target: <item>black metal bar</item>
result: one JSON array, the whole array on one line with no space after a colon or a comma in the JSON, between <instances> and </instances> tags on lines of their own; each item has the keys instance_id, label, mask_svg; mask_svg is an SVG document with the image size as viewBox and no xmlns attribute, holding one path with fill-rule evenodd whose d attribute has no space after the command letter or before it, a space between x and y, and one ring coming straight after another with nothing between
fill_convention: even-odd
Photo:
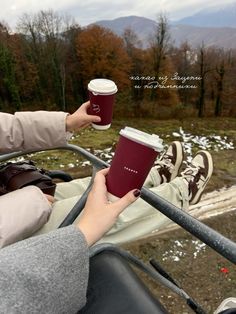
<instances>
[{"instance_id":1,"label":"black metal bar","mask_svg":"<svg viewBox=\"0 0 236 314\"><path fill-rule=\"evenodd\" d=\"M106 168L110 165L107 163L95 156L91 153L84 149L78 146L70 144L69 144L63 147L55 148L57 149L70 150L80 154L92 163L92 165L98 169Z\"/></svg>"},{"instance_id":2,"label":"black metal bar","mask_svg":"<svg viewBox=\"0 0 236 314\"><path fill-rule=\"evenodd\" d=\"M93 154L82 148L78 146L71 144L67 144L67 145L59 147L49 148L44 149L44 151L55 150L69 150L80 154L92 163L95 167L99 169L103 168L108 167L108 163L107 163L93 155ZM0 155L0 161L5 161L9 159L15 158L28 154L36 153L40 151L41 152L42 150L35 149L35 150L22 151L10 153L8 154Z\"/></svg>"},{"instance_id":3,"label":"black metal bar","mask_svg":"<svg viewBox=\"0 0 236 314\"><path fill-rule=\"evenodd\" d=\"M57 179L61 180L65 182L69 182L73 179L71 175L63 171L59 170L49 170L51 171L47 171L47 175L48 175L53 179Z\"/></svg>"},{"instance_id":4,"label":"black metal bar","mask_svg":"<svg viewBox=\"0 0 236 314\"><path fill-rule=\"evenodd\" d=\"M221 255L236 265L236 243L225 237L216 231L212 229L188 214L162 198L156 194L145 188L142 188L141 193L141 198L147 202L166 216L202 241L206 244L212 248ZM96 157L96 165L101 168L108 165L108 164ZM71 148L78 152L77 146ZM84 151L86 156L88 152Z\"/></svg>"},{"instance_id":5,"label":"black metal bar","mask_svg":"<svg viewBox=\"0 0 236 314\"><path fill-rule=\"evenodd\" d=\"M163 276L166 278L178 287L180 288L180 286L163 268L155 259L151 259L149 262L155 269L157 271Z\"/></svg>"},{"instance_id":6,"label":"black metal bar","mask_svg":"<svg viewBox=\"0 0 236 314\"><path fill-rule=\"evenodd\" d=\"M75 220L81 212L83 209L87 199L88 194L91 188L91 184L86 190L78 201L74 206L69 213L65 218L61 224L60 223L59 228L65 227L71 225Z\"/></svg>"},{"instance_id":7,"label":"black metal bar","mask_svg":"<svg viewBox=\"0 0 236 314\"><path fill-rule=\"evenodd\" d=\"M174 284L179 288L183 290L183 289L162 267L156 260L152 259L149 261L153 268L164 277L168 280ZM206 314L206 313L203 309L192 297L188 296L188 298L186 298L186 302L189 307L197 314Z\"/></svg>"},{"instance_id":8,"label":"black metal bar","mask_svg":"<svg viewBox=\"0 0 236 314\"><path fill-rule=\"evenodd\" d=\"M63 221L59 226L59 228L65 227L70 225L71 224L72 224L82 211L85 205L87 198L88 195L92 187L93 182L97 169L96 167L93 167L93 173L91 179L87 188L80 198Z\"/></svg>"}]
</instances>

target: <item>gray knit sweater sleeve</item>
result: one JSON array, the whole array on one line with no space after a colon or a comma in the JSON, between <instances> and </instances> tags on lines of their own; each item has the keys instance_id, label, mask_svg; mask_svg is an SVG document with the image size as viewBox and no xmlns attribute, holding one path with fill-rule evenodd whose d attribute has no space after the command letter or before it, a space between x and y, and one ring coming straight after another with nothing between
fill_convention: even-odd
<instances>
[{"instance_id":1,"label":"gray knit sweater sleeve","mask_svg":"<svg viewBox=\"0 0 236 314\"><path fill-rule=\"evenodd\" d=\"M75 313L85 304L87 285L89 264L88 259L88 250L86 241L82 233L74 226L69 226L52 232L25 240L0 250L0 313L13 314L17 313L32 314L36 313L65 314Z\"/></svg>"}]
</instances>

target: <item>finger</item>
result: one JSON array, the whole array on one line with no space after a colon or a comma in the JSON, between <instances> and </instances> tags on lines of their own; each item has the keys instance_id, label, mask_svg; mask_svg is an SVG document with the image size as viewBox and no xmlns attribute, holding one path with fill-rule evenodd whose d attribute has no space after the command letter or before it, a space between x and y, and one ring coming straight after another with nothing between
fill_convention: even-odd
<instances>
[{"instance_id":1,"label":"finger","mask_svg":"<svg viewBox=\"0 0 236 314\"><path fill-rule=\"evenodd\" d=\"M106 183L106 179L105 177L108 173L110 168L107 168L103 169L97 172L94 179L94 183L99 184L104 184Z\"/></svg>"},{"instance_id":2,"label":"finger","mask_svg":"<svg viewBox=\"0 0 236 314\"><path fill-rule=\"evenodd\" d=\"M56 200L55 199L52 195L44 194L47 199L50 203L52 203Z\"/></svg>"},{"instance_id":3,"label":"finger","mask_svg":"<svg viewBox=\"0 0 236 314\"><path fill-rule=\"evenodd\" d=\"M96 173L103 174L101 175L106 176L108 173L110 169L110 167L106 167L108 168L105 168L101 170L100 170Z\"/></svg>"},{"instance_id":4,"label":"finger","mask_svg":"<svg viewBox=\"0 0 236 314\"><path fill-rule=\"evenodd\" d=\"M88 109L90 106L90 101L88 101L84 103L79 107L82 108Z\"/></svg>"},{"instance_id":5,"label":"finger","mask_svg":"<svg viewBox=\"0 0 236 314\"><path fill-rule=\"evenodd\" d=\"M138 190L137 189L129 192L124 196L117 201L113 203L114 206L118 213L118 214L120 213L127 207L137 200L137 199L140 195L140 190Z\"/></svg>"},{"instance_id":6,"label":"finger","mask_svg":"<svg viewBox=\"0 0 236 314\"><path fill-rule=\"evenodd\" d=\"M101 117L94 115L89 115L87 114L85 118L87 123L92 123L92 122L96 123L97 121L97 123L101 121Z\"/></svg>"},{"instance_id":7,"label":"finger","mask_svg":"<svg viewBox=\"0 0 236 314\"><path fill-rule=\"evenodd\" d=\"M84 110L87 115L85 116L86 122L86 123L99 122L101 121L101 118L99 116L95 115L91 115L87 114L87 110L90 106L90 101L88 101L84 103L80 106L79 110L80 109Z\"/></svg>"},{"instance_id":8,"label":"finger","mask_svg":"<svg viewBox=\"0 0 236 314\"><path fill-rule=\"evenodd\" d=\"M104 169L98 172L97 173L94 179L93 189L92 187L93 192L100 196L103 195L104 199L107 199L107 194L106 179L105 177L109 171L109 168L105 169Z\"/></svg>"}]
</instances>

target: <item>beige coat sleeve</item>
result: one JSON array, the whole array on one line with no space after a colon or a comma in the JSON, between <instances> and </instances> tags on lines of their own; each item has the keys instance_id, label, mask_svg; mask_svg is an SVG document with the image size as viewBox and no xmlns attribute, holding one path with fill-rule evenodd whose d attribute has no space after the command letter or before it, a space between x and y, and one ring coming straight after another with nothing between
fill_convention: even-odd
<instances>
[{"instance_id":1,"label":"beige coat sleeve","mask_svg":"<svg viewBox=\"0 0 236 314\"><path fill-rule=\"evenodd\" d=\"M0 197L0 248L26 238L30 236L35 232L47 222L51 213L52 208L40 189L34 186L30 186L14 191Z\"/></svg>"},{"instance_id":2,"label":"beige coat sleeve","mask_svg":"<svg viewBox=\"0 0 236 314\"><path fill-rule=\"evenodd\" d=\"M0 152L1 154L15 151L51 148L64 145L66 144L67 140L65 121L67 113L61 112L57 112L38 111L34 112L18 112L13 115L5 113L0 113Z\"/></svg>"},{"instance_id":3,"label":"beige coat sleeve","mask_svg":"<svg viewBox=\"0 0 236 314\"><path fill-rule=\"evenodd\" d=\"M0 113L0 155L8 152L50 148L65 145L67 141L65 121L67 113L61 112L54 112L39 111L35 112L20 112L13 115L5 113ZM46 223L51 213L51 207L41 190L34 186L31 186L12 192L0 197L0 248L15 242L26 238L30 236Z\"/></svg>"}]
</instances>

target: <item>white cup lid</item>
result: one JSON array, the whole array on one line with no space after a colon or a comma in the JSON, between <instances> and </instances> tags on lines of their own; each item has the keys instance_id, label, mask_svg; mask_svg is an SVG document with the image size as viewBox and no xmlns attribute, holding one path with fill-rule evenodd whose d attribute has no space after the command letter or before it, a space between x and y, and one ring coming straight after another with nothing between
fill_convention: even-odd
<instances>
[{"instance_id":1,"label":"white cup lid","mask_svg":"<svg viewBox=\"0 0 236 314\"><path fill-rule=\"evenodd\" d=\"M134 128L128 127L126 127L120 131L120 135L139 143L149 147L153 149L158 152L161 152L163 149L163 141L158 135L154 134L149 134L145 132L138 130Z\"/></svg>"},{"instance_id":2,"label":"white cup lid","mask_svg":"<svg viewBox=\"0 0 236 314\"><path fill-rule=\"evenodd\" d=\"M116 93L118 89L117 88L116 84L111 80L99 78L100 79L94 79L89 82L88 86L88 90L94 93L107 95Z\"/></svg>"}]
</instances>

